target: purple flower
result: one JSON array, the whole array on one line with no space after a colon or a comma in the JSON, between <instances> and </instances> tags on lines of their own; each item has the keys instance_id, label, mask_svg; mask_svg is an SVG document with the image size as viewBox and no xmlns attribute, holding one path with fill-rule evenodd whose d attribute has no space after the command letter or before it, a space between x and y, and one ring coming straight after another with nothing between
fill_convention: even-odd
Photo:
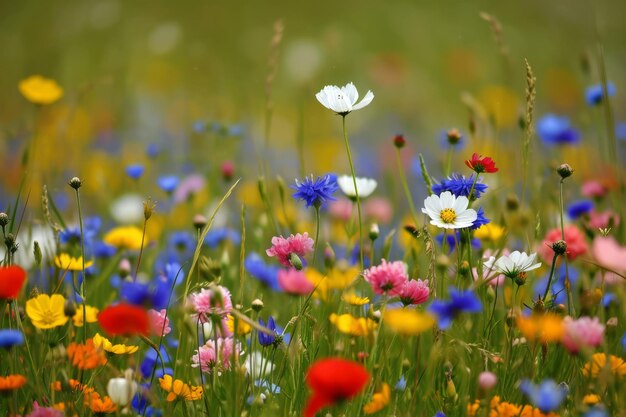
<instances>
[{"instance_id":1,"label":"purple flower","mask_svg":"<svg viewBox=\"0 0 626 417\"><path fill-rule=\"evenodd\" d=\"M589 105L593 106L602 103L604 96L603 88L602 84L597 84L587 88L585 94L586 100ZM609 97L616 95L616 86L611 82L607 82L607 93Z\"/></svg>"},{"instance_id":2,"label":"purple flower","mask_svg":"<svg viewBox=\"0 0 626 417\"><path fill-rule=\"evenodd\" d=\"M581 135L579 131L571 125L570 119L565 116L559 116L552 114L547 114L538 120L536 127L537 134L545 145L555 145L576 144L580 141Z\"/></svg>"},{"instance_id":3,"label":"purple flower","mask_svg":"<svg viewBox=\"0 0 626 417\"><path fill-rule=\"evenodd\" d=\"M329 201L336 200L332 195L337 191L338 187L336 177L330 174L327 174L314 180L312 174L311 177L306 177L301 183L296 179L294 184L289 187L297 191L293 195L294 198L304 200L307 208L311 206L320 207L324 202Z\"/></svg>"},{"instance_id":4,"label":"purple flower","mask_svg":"<svg viewBox=\"0 0 626 417\"><path fill-rule=\"evenodd\" d=\"M436 300L430 306L429 311L437 315L439 319L438 324L441 329L447 329L451 325L454 318L459 314L463 312L475 313L482 311L482 305L479 299L471 290L463 291L459 291L451 287L450 292L450 301Z\"/></svg>"},{"instance_id":5,"label":"purple flower","mask_svg":"<svg viewBox=\"0 0 626 417\"><path fill-rule=\"evenodd\" d=\"M259 342L261 346L270 346L275 342L276 338L275 334L273 335L260 331L259 330L258 335ZM262 319L259 319L259 324L264 327L265 327L275 333L276 331L276 325L274 320L271 315L268 319L267 325Z\"/></svg>"},{"instance_id":6,"label":"purple flower","mask_svg":"<svg viewBox=\"0 0 626 417\"><path fill-rule=\"evenodd\" d=\"M568 390L564 385L558 384L552 380L544 380L538 385L533 384L530 380L523 380L520 385L520 389L529 399L533 406L537 407L542 413L547 413L558 410L562 402L567 396Z\"/></svg>"}]
</instances>

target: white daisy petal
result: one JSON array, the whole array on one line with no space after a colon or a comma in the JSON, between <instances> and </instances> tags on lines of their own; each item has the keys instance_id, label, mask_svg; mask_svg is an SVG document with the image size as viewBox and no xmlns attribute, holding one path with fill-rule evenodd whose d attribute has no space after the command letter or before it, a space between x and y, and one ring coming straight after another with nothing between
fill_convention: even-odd
<instances>
[{"instance_id":1,"label":"white daisy petal","mask_svg":"<svg viewBox=\"0 0 626 417\"><path fill-rule=\"evenodd\" d=\"M374 98L374 94L370 91L368 91L362 100L357 104L353 105L353 110L357 110L362 108L366 106L371 103L371 102Z\"/></svg>"},{"instance_id":2,"label":"white daisy petal","mask_svg":"<svg viewBox=\"0 0 626 417\"><path fill-rule=\"evenodd\" d=\"M332 85L326 86L319 92L316 95L317 100L325 107L335 112L344 116L354 110L360 109L366 106L373 100L374 96L372 92L368 91L364 98L359 103L355 105L359 97L358 92L354 84L350 82L343 87L340 87Z\"/></svg>"},{"instance_id":3,"label":"white daisy petal","mask_svg":"<svg viewBox=\"0 0 626 417\"><path fill-rule=\"evenodd\" d=\"M354 105L357 101L359 96L358 92L356 88L352 82L351 82L342 88L343 93L349 98L350 106Z\"/></svg>"}]
</instances>

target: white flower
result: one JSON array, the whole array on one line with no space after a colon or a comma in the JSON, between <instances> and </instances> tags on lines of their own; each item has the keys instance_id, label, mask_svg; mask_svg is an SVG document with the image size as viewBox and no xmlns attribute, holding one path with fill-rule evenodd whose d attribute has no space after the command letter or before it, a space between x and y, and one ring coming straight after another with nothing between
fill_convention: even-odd
<instances>
[{"instance_id":1,"label":"white flower","mask_svg":"<svg viewBox=\"0 0 626 417\"><path fill-rule=\"evenodd\" d=\"M450 229L456 229L470 227L477 218L477 212L472 209L468 209L469 201L465 196L456 197L450 191L445 191L438 196L432 195L426 198L424 202L425 208L422 208L422 212L428 215L431 219L430 224L434 225L441 228Z\"/></svg>"},{"instance_id":2,"label":"white flower","mask_svg":"<svg viewBox=\"0 0 626 417\"><path fill-rule=\"evenodd\" d=\"M123 378L113 378L108 381L107 388L107 392L112 401L116 404L123 407L130 403L137 391L137 383L127 378Z\"/></svg>"},{"instance_id":3,"label":"white flower","mask_svg":"<svg viewBox=\"0 0 626 417\"><path fill-rule=\"evenodd\" d=\"M535 252L529 255L524 252L515 251L510 254L502 256L496 260L494 256L490 257L488 261L484 262L484 266L490 270L494 270L501 273L510 278L516 278L520 273L524 273L538 268L542 265L541 262L535 263L537 255Z\"/></svg>"},{"instance_id":4,"label":"white flower","mask_svg":"<svg viewBox=\"0 0 626 417\"><path fill-rule=\"evenodd\" d=\"M247 374L251 375L253 379L257 379L269 375L274 371L275 366L269 359L264 359L262 353L255 351L248 355L244 363L244 367Z\"/></svg>"},{"instance_id":5,"label":"white flower","mask_svg":"<svg viewBox=\"0 0 626 417\"><path fill-rule=\"evenodd\" d=\"M373 179L369 178L362 178L356 177L356 189L358 190L359 198L361 199L367 197L373 193L377 186L377 181ZM337 182L342 192L348 197L352 199L356 197L356 195L353 178L347 175L344 175L337 178Z\"/></svg>"},{"instance_id":6,"label":"white flower","mask_svg":"<svg viewBox=\"0 0 626 417\"><path fill-rule=\"evenodd\" d=\"M144 197L138 194L126 194L119 197L112 202L110 206L110 213L112 217L118 224L127 225L140 223L144 221L144 205L143 207Z\"/></svg>"},{"instance_id":7,"label":"white flower","mask_svg":"<svg viewBox=\"0 0 626 417\"><path fill-rule=\"evenodd\" d=\"M351 111L360 109L368 105L374 99L374 95L369 89L364 98L357 104L356 103L359 97L357 90L353 83L349 82L345 87L331 86L326 86L318 93L316 95L317 100L325 107L336 112L337 113L344 116L351 112Z\"/></svg>"}]
</instances>

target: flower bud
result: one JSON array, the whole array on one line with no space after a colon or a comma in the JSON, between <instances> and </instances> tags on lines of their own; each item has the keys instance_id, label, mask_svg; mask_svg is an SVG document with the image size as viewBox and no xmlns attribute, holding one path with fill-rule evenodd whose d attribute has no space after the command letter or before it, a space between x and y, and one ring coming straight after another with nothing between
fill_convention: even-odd
<instances>
[{"instance_id":1,"label":"flower bud","mask_svg":"<svg viewBox=\"0 0 626 417\"><path fill-rule=\"evenodd\" d=\"M10 219L9 219L8 215L4 212L0 212L0 227L4 227L3 228L7 225L8 225Z\"/></svg>"},{"instance_id":2,"label":"flower bud","mask_svg":"<svg viewBox=\"0 0 626 417\"><path fill-rule=\"evenodd\" d=\"M462 136L458 129L455 128L451 129L447 132L447 139L449 144L451 145L455 145L459 143L462 139Z\"/></svg>"},{"instance_id":3,"label":"flower bud","mask_svg":"<svg viewBox=\"0 0 626 417\"><path fill-rule=\"evenodd\" d=\"M131 265L129 260L125 258L121 260L118 266L118 271L122 279L126 277L130 274L131 270Z\"/></svg>"},{"instance_id":4,"label":"flower bud","mask_svg":"<svg viewBox=\"0 0 626 417\"><path fill-rule=\"evenodd\" d=\"M137 383L133 381L130 381L126 378L111 378L107 385L107 392L112 401L118 405L123 407L130 403L131 400L137 391Z\"/></svg>"},{"instance_id":5,"label":"flower bud","mask_svg":"<svg viewBox=\"0 0 626 417\"><path fill-rule=\"evenodd\" d=\"M81 187L82 183L82 181L77 177L73 177L69 182L68 184L74 189L77 190Z\"/></svg>"},{"instance_id":6,"label":"flower bud","mask_svg":"<svg viewBox=\"0 0 626 417\"><path fill-rule=\"evenodd\" d=\"M41 266L43 256L39 242L35 240L34 243L33 253L37 267Z\"/></svg>"},{"instance_id":7,"label":"flower bud","mask_svg":"<svg viewBox=\"0 0 626 417\"><path fill-rule=\"evenodd\" d=\"M233 162L231 161L226 161L220 166L220 170L222 177L225 181L227 181L231 180L235 172L235 166Z\"/></svg>"},{"instance_id":8,"label":"flower bud","mask_svg":"<svg viewBox=\"0 0 626 417\"><path fill-rule=\"evenodd\" d=\"M525 284L527 279L527 275L526 272L518 272L514 279L515 284L519 286L521 286Z\"/></svg>"},{"instance_id":9,"label":"flower bud","mask_svg":"<svg viewBox=\"0 0 626 417\"><path fill-rule=\"evenodd\" d=\"M77 311L76 307L72 301L68 300L67 300L64 305L64 315L67 317L71 318L75 315Z\"/></svg>"},{"instance_id":10,"label":"flower bud","mask_svg":"<svg viewBox=\"0 0 626 417\"><path fill-rule=\"evenodd\" d=\"M564 179L572 175L574 171L570 165L566 164L562 164L557 168L557 173L562 177L560 178Z\"/></svg>"},{"instance_id":11,"label":"flower bud","mask_svg":"<svg viewBox=\"0 0 626 417\"><path fill-rule=\"evenodd\" d=\"M562 255L566 253L567 249L567 245L565 241L563 240L558 240L553 243L551 247L556 255Z\"/></svg>"},{"instance_id":12,"label":"flower bud","mask_svg":"<svg viewBox=\"0 0 626 417\"><path fill-rule=\"evenodd\" d=\"M331 246L327 243L326 247L324 249L324 263L327 269L330 269L334 267L336 259L336 256L334 251Z\"/></svg>"},{"instance_id":13,"label":"flower bud","mask_svg":"<svg viewBox=\"0 0 626 417\"><path fill-rule=\"evenodd\" d=\"M370 228L369 235L370 240L374 241L378 238L380 234L380 230L378 224L373 222Z\"/></svg>"},{"instance_id":14,"label":"flower bud","mask_svg":"<svg viewBox=\"0 0 626 417\"><path fill-rule=\"evenodd\" d=\"M495 386L497 382L497 377L493 372L485 371L480 373L478 379L478 383L481 389L485 390L483 391L488 391L495 387Z\"/></svg>"},{"instance_id":15,"label":"flower bud","mask_svg":"<svg viewBox=\"0 0 626 417\"><path fill-rule=\"evenodd\" d=\"M221 270L222 270L220 262L211 259L203 255L202 255L198 261L198 268L201 276L205 281L212 282L219 278L221 275Z\"/></svg>"},{"instance_id":16,"label":"flower bud","mask_svg":"<svg viewBox=\"0 0 626 417\"><path fill-rule=\"evenodd\" d=\"M156 206L156 204L154 204L150 198L148 200L143 202L144 210L144 219L147 221L152 215Z\"/></svg>"},{"instance_id":17,"label":"flower bud","mask_svg":"<svg viewBox=\"0 0 626 417\"><path fill-rule=\"evenodd\" d=\"M404 147L406 143L406 141L403 135L401 134L396 134L393 139L393 143L396 148L400 149Z\"/></svg>"},{"instance_id":18,"label":"flower bud","mask_svg":"<svg viewBox=\"0 0 626 417\"><path fill-rule=\"evenodd\" d=\"M292 252L289 256L289 262L295 269L299 271L303 269L303 265L302 261L297 254Z\"/></svg>"},{"instance_id":19,"label":"flower bud","mask_svg":"<svg viewBox=\"0 0 626 417\"><path fill-rule=\"evenodd\" d=\"M514 194L509 194L506 199L506 206L509 211L514 211L518 209L520 203L518 197Z\"/></svg>"},{"instance_id":20,"label":"flower bud","mask_svg":"<svg viewBox=\"0 0 626 417\"><path fill-rule=\"evenodd\" d=\"M467 260L465 260L460 264L459 269L459 274L464 277L468 277L469 276L470 268L469 264Z\"/></svg>"},{"instance_id":21,"label":"flower bud","mask_svg":"<svg viewBox=\"0 0 626 417\"><path fill-rule=\"evenodd\" d=\"M251 306L253 310L257 312L261 311L264 307L264 305L263 301L259 299L256 299L252 301Z\"/></svg>"},{"instance_id":22,"label":"flower bud","mask_svg":"<svg viewBox=\"0 0 626 417\"><path fill-rule=\"evenodd\" d=\"M200 214L196 214L193 218L193 224L196 229L203 229L206 225L208 222L207 218L204 215Z\"/></svg>"},{"instance_id":23,"label":"flower bud","mask_svg":"<svg viewBox=\"0 0 626 417\"><path fill-rule=\"evenodd\" d=\"M449 257L443 254L439 254L436 258L435 263L436 261L436 266L441 269L447 269L450 265L450 261Z\"/></svg>"}]
</instances>

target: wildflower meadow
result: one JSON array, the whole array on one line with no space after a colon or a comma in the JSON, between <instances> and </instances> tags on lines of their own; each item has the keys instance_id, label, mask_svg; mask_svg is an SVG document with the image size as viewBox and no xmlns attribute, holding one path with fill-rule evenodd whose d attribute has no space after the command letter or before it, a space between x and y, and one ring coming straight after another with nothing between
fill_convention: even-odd
<instances>
[{"instance_id":1,"label":"wildflower meadow","mask_svg":"<svg viewBox=\"0 0 626 417\"><path fill-rule=\"evenodd\" d=\"M617 1L525 2L316 2L141 2L64 0L3 5L0 158L0 417L390 416L403 417L593 417L626 416L626 76L624 5Z\"/></svg>"}]
</instances>

